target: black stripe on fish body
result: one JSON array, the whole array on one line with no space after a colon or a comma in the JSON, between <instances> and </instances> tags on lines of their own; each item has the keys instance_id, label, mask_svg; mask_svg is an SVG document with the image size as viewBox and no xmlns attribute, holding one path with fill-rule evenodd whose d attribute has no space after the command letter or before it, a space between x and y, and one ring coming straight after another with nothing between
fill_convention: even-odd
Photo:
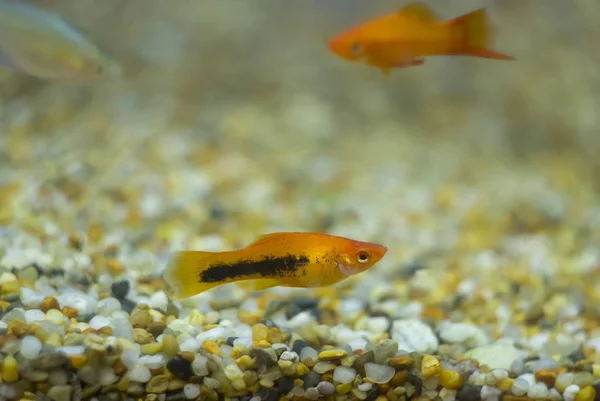
<instances>
[{"instance_id":1,"label":"black stripe on fish body","mask_svg":"<svg viewBox=\"0 0 600 401\"><path fill-rule=\"evenodd\" d=\"M199 282L220 282L228 280L232 280L241 279L256 275L267 278L272 277L286 277L295 272L300 268L310 262L309 258L304 255L295 255L289 254L282 257L276 257L268 256L261 260L254 261L242 260L229 264L213 264L199 274Z\"/></svg>"}]
</instances>

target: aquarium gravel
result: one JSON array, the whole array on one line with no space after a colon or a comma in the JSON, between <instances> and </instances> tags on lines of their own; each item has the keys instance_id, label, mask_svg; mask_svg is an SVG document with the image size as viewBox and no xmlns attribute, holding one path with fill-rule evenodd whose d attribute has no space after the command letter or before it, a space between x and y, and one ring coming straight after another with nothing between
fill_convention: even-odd
<instances>
[{"instance_id":1,"label":"aquarium gravel","mask_svg":"<svg viewBox=\"0 0 600 401\"><path fill-rule=\"evenodd\" d=\"M96 35L125 65L127 83L105 83L89 88L45 84L1 73L0 139L0 400L109 401L206 401L352 400L369 401L600 401L600 211L597 158L597 96L589 89L596 76L590 62L598 42L580 40L577 31L597 32L594 18L573 19L582 29L557 29L566 8L505 3L496 14L505 23L503 46L519 59L508 66L476 61L431 62L389 78L329 58L323 39L343 26L355 17L339 12L282 7L280 1L250 2L217 2L204 8L153 1L151 8L128 2L116 13L88 11L93 1L62 2L61 10L88 28L111 31ZM322 232L387 245L387 255L369 271L330 287L318 289L277 288L251 293L233 283L183 300L172 300L161 276L171 252L183 249L217 251L241 248L263 234L280 231ZM569 79L556 79L566 69Z\"/></svg>"},{"instance_id":2,"label":"aquarium gravel","mask_svg":"<svg viewBox=\"0 0 600 401\"><path fill-rule=\"evenodd\" d=\"M447 168L443 178L417 170L420 148L406 144L403 164L376 163L350 174L347 165L313 148L307 164L286 164L276 156L267 163L251 155L252 144L227 144L227 131L221 141L206 141L182 132L151 134L123 129L105 137L102 147L85 147L101 137L91 129L78 137L51 132L38 136L18 131L4 140L4 153L13 167L2 171L0 218L1 395L2 399L102 400L132 399L161 400L276 400L283 399L434 400L511 400L538 399L595 401L600 374L597 286L590 278L598 275L597 233L590 229L600 216L584 189L556 159L552 165L532 166L516 180L510 170L524 171L522 166L507 164L493 185L503 193L494 192L489 181L465 178L454 162L458 149L435 162ZM171 250L186 248L223 250L241 246L257 234L286 228L326 231L384 243L391 249L376 268L334 286L315 290L278 288L253 294L230 284L182 301L172 301L160 276ZM366 147L357 136L338 151L346 154L371 153L383 157L389 144L374 137ZM302 172L305 176L282 189L281 182ZM557 178L549 185L547 175Z\"/></svg>"}]
</instances>

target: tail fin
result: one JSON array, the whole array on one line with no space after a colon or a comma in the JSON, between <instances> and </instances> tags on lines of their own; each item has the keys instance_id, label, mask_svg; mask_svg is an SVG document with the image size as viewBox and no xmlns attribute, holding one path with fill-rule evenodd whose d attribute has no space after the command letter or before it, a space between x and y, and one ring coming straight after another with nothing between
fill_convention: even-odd
<instances>
[{"instance_id":1,"label":"tail fin","mask_svg":"<svg viewBox=\"0 0 600 401\"><path fill-rule=\"evenodd\" d=\"M493 28L490 24L485 9L481 8L458 17L450 21L457 31L458 42L456 48L456 53L466 55L485 58L504 60L516 60L513 56L507 55L493 50L489 48L493 33Z\"/></svg>"},{"instance_id":2,"label":"tail fin","mask_svg":"<svg viewBox=\"0 0 600 401\"><path fill-rule=\"evenodd\" d=\"M169 290L174 298L184 298L192 296L211 289L221 284L220 282L201 282L199 278L199 273L208 266L207 261L215 254L211 252L197 251L181 251L173 254L172 258L163 273L163 277L169 287Z\"/></svg>"}]
</instances>

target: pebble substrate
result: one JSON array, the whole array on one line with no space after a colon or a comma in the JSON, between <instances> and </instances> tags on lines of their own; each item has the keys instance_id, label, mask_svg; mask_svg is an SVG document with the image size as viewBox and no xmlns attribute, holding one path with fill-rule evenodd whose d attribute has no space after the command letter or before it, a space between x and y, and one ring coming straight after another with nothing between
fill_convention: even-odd
<instances>
[{"instance_id":1,"label":"pebble substrate","mask_svg":"<svg viewBox=\"0 0 600 401\"><path fill-rule=\"evenodd\" d=\"M522 166L499 156L494 160L454 146L452 141L434 145L413 143L416 134L391 123L368 135L344 129L341 142L328 137L335 124L315 99L306 93L302 101L273 110L240 103L216 114L217 124L206 127L209 139L171 128L165 120L145 121L153 112L104 114L93 109L74 112L64 105L44 106L48 120L36 122L40 135L31 133L27 109L16 106L1 143L3 165L0 182L0 400L76 400L304 400L453 401L539 400L596 401L600 398L600 331L598 327L600 288L594 282L600 271L599 233L600 211L591 178L570 159L548 158ZM225 250L243 246L262 233L296 229L327 232L387 244L390 252L373 270L334 287L315 290L276 289L251 294L235 286L225 286L181 302L171 301L159 276L169 252L178 249ZM69 127L62 118L74 115Z\"/></svg>"}]
</instances>

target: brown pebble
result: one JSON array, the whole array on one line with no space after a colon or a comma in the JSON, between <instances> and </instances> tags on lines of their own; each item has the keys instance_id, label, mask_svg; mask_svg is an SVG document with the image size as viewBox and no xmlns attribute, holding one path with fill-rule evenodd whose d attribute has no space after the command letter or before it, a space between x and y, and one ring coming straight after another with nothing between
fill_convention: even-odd
<instances>
[{"instance_id":1,"label":"brown pebble","mask_svg":"<svg viewBox=\"0 0 600 401\"><path fill-rule=\"evenodd\" d=\"M113 367L114 373L118 376L122 376L126 373L127 369L127 368L122 362L119 358L114 364Z\"/></svg>"},{"instance_id":2,"label":"brown pebble","mask_svg":"<svg viewBox=\"0 0 600 401\"><path fill-rule=\"evenodd\" d=\"M181 357L189 362L191 362L193 361L195 357L193 352L188 351L184 351L180 353Z\"/></svg>"},{"instance_id":3,"label":"brown pebble","mask_svg":"<svg viewBox=\"0 0 600 401\"><path fill-rule=\"evenodd\" d=\"M155 322L151 322L146 328L147 331L151 333L154 337L157 337L162 334L166 327L166 323L159 321Z\"/></svg>"},{"instance_id":4,"label":"brown pebble","mask_svg":"<svg viewBox=\"0 0 600 401\"><path fill-rule=\"evenodd\" d=\"M62 313L70 319L76 318L78 316L79 312L77 309L69 306L66 306L61 309Z\"/></svg>"},{"instance_id":5,"label":"brown pebble","mask_svg":"<svg viewBox=\"0 0 600 401\"><path fill-rule=\"evenodd\" d=\"M50 309L54 309L59 310L60 306L58 300L54 297L51 296L44 298L40 305L40 309L45 313L49 311Z\"/></svg>"},{"instance_id":6,"label":"brown pebble","mask_svg":"<svg viewBox=\"0 0 600 401\"><path fill-rule=\"evenodd\" d=\"M391 358L388 363L389 365L390 366L396 369L407 369L411 368L414 364L414 358L407 354L405 355L397 355Z\"/></svg>"},{"instance_id":7,"label":"brown pebble","mask_svg":"<svg viewBox=\"0 0 600 401\"><path fill-rule=\"evenodd\" d=\"M548 388L552 388L553 387L556 380L557 374L557 372L551 370L545 369L541 370L538 370L535 374L535 378L537 382L543 382Z\"/></svg>"},{"instance_id":8,"label":"brown pebble","mask_svg":"<svg viewBox=\"0 0 600 401\"><path fill-rule=\"evenodd\" d=\"M408 376L408 371L406 370L400 370L392 377L391 382L392 386L397 387L401 386L405 383Z\"/></svg>"}]
</instances>

